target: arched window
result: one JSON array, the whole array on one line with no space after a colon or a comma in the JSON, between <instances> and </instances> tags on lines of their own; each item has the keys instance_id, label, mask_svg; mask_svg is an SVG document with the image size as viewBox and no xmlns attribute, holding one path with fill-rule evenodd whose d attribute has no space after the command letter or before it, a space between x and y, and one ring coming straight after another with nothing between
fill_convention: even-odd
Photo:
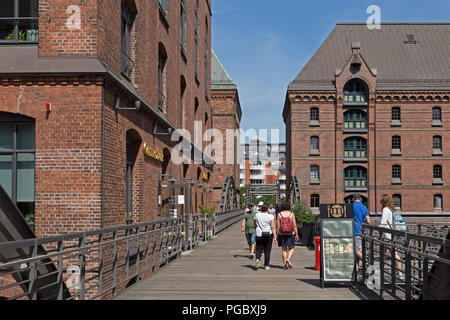
<instances>
[{"instance_id":1,"label":"arched window","mask_svg":"<svg viewBox=\"0 0 450 320\"><path fill-rule=\"evenodd\" d=\"M442 137L440 136L433 136L433 155L442 155Z\"/></svg>"},{"instance_id":2,"label":"arched window","mask_svg":"<svg viewBox=\"0 0 450 320\"><path fill-rule=\"evenodd\" d=\"M434 209L437 210L443 210L443 202L442 195L440 194L436 194L438 195L434 195L434 202L433 200L434 205Z\"/></svg>"},{"instance_id":3,"label":"arched window","mask_svg":"<svg viewBox=\"0 0 450 320\"><path fill-rule=\"evenodd\" d=\"M363 110L353 109L355 110L350 110L344 113L344 129L352 130L359 129L367 129L367 119L366 112L362 111Z\"/></svg>"},{"instance_id":4,"label":"arched window","mask_svg":"<svg viewBox=\"0 0 450 320\"><path fill-rule=\"evenodd\" d=\"M167 57L167 53L163 45L160 42L159 46L158 75L158 107L162 112L167 113L167 102L166 98L167 94L167 73L166 69Z\"/></svg>"},{"instance_id":5,"label":"arched window","mask_svg":"<svg viewBox=\"0 0 450 320\"><path fill-rule=\"evenodd\" d=\"M439 107L433 107L432 112L432 120L435 121L442 121L441 114L441 108Z\"/></svg>"},{"instance_id":6,"label":"arched window","mask_svg":"<svg viewBox=\"0 0 450 320\"><path fill-rule=\"evenodd\" d=\"M317 194L312 194L310 198L310 207L313 208L319 208L320 204L320 196Z\"/></svg>"},{"instance_id":7,"label":"arched window","mask_svg":"<svg viewBox=\"0 0 450 320\"><path fill-rule=\"evenodd\" d=\"M393 136L392 139L392 150L391 154L394 155L401 155L401 137L399 136Z\"/></svg>"},{"instance_id":8,"label":"arched window","mask_svg":"<svg viewBox=\"0 0 450 320\"><path fill-rule=\"evenodd\" d=\"M353 167L349 167L344 170L345 182L345 187L352 188L366 188L367 186L367 171L364 167L358 166L351 166Z\"/></svg>"},{"instance_id":9,"label":"arched window","mask_svg":"<svg viewBox=\"0 0 450 320\"><path fill-rule=\"evenodd\" d=\"M367 156L367 140L361 137L351 137L344 140L344 157L347 158L366 158Z\"/></svg>"},{"instance_id":10,"label":"arched window","mask_svg":"<svg viewBox=\"0 0 450 320\"><path fill-rule=\"evenodd\" d=\"M442 166L440 165L434 165L433 168L433 184L442 184Z\"/></svg>"},{"instance_id":11,"label":"arched window","mask_svg":"<svg viewBox=\"0 0 450 320\"><path fill-rule=\"evenodd\" d=\"M310 154L313 155L318 155L320 154L319 149L319 137L315 136L314 136L310 138Z\"/></svg>"},{"instance_id":12,"label":"arched window","mask_svg":"<svg viewBox=\"0 0 450 320\"><path fill-rule=\"evenodd\" d=\"M395 121L401 121L401 111L400 107L393 107L392 110L391 118L393 118L390 120Z\"/></svg>"},{"instance_id":13,"label":"arched window","mask_svg":"<svg viewBox=\"0 0 450 320\"><path fill-rule=\"evenodd\" d=\"M402 208L402 199L400 194L395 194L392 196L393 204L394 208L398 210L401 210Z\"/></svg>"},{"instance_id":14,"label":"arched window","mask_svg":"<svg viewBox=\"0 0 450 320\"><path fill-rule=\"evenodd\" d=\"M186 5L185 0L180 0L180 45L183 52L187 51L186 50L186 37L185 33L186 27Z\"/></svg>"},{"instance_id":15,"label":"arched window","mask_svg":"<svg viewBox=\"0 0 450 320\"><path fill-rule=\"evenodd\" d=\"M125 178L126 184L126 203L127 223L132 223L133 215L134 184L134 169L137 157L140 147L142 141L138 133L134 130L128 130L126 134L126 174Z\"/></svg>"},{"instance_id":16,"label":"arched window","mask_svg":"<svg viewBox=\"0 0 450 320\"><path fill-rule=\"evenodd\" d=\"M360 80L353 79L346 83L344 87L344 102L368 102L368 90L366 85Z\"/></svg>"},{"instance_id":17,"label":"arched window","mask_svg":"<svg viewBox=\"0 0 450 320\"><path fill-rule=\"evenodd\" d=\"M316 184L320 183L320 179L319 166L315 165L312 165L310 168L310 183L312 184Z\"/></svg>"},{"instance_id":18,"label":"arched window","mask_svg":"<svg viewBox=\"0 0 450 320\"><path fill-rule=\"evenodd\" d=\"M319 121L319 109L317 107L314 107L310 108L310 121Z\"/></svg>"},{"instance_id":19,"label":"arched window","mask_svg":"<svg viewBox=\"0 0 450 320\"><path fill-rule=\"evenodd\" d=\"M401 184L401 166L399 165L393 165L392 168L392 184Z\"/></svg>"},{"instance_id":20,"label":"arched window","mask_svg":"<svg viewBox=\"0 0 450 320\"><path fill-rule=\"evenodd\" d=\"M123 0L121 2L121 72L128 78L130 78L134 63L132 59L131 48L132 50L131 42L132 34L132 30L134 22L136 16L136 12L134 6L130 7L129 1Z\"/></svg>"},{"instance_id":21,"label":"arched window","mask_svg":"<svg viewBox=\"0 0 450 320\"><path fill-rule=\"evenodd\" d=\"M17 206L28 222L34 222L35 204L35 120L25 116L3 112L0 112L0 184L13 201Z\"/></svg>"},{"instance_id":22,"label":"arched window","mask_svg":"<svg viewBox=\"0 0 450 320\"><path fill-rule=\"evenodd\" d=\"M179 119L179 126L180 128L184 128L184 108L185 100L184 95L185 97L186 82L184 77L182 75L180 83L180 100Z\"/></svg>"}]
</instances>

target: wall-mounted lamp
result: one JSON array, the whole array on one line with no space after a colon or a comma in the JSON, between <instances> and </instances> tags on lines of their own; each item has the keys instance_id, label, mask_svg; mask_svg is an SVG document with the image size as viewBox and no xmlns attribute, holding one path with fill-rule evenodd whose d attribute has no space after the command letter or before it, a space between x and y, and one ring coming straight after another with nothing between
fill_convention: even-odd
<instances>
[{"instance_id":1,"label":"wall-mounted lamp","mask_svg":"<svg viewBox=\"0 0 450 320\"><path fill-rule=\"evenodd\" d=\"M141 101L139 100L135 101L134 106L135 107L127 108L123 108L119 105L121 105L120 98L120 93L121 92L117 91L114 98L115 100L115 109L118 110L131 110L138 111L141 107Z\"/></svg>"},{"instance_id":2,"label":"wall-mounted lamp","mask_svg":"<svg viewBox=\"0 0 450 320\"><path fill-rule=\"evenodd\" d=\"M152 131L153 135L171 135L173 130L172 129L170 126L167 130L167 134L166 132L157 132L157 123L155 120L153 124L153 129Z\"/></svg>"}]
</instances>

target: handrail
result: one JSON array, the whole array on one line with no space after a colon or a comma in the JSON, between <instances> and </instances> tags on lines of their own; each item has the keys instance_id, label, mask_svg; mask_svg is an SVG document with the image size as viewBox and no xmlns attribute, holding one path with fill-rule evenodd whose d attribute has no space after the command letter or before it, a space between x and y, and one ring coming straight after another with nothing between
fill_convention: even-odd
<instances>
[{"instance_id":1,"label":"handrail","mask_svg":"<svg viewBox=\"0 0 450 320\"><path fill-rule=\"evenodd\" d=\"M30 255L25 258L19 256L0 262L0 279L11 279L12 275L26 272L30 274L27 280L22 283L0 283L0 296L9 299L39 299L36 293L45 288L39 286L40 281L50 274L36 274L37 268L47 261L54 265L58 276L56 281L46 282L46 288L54 291L52 297L56 299L108 299L120 293L133 281L138 282L143 278L165 266L182 253L209 239L240 220L243 214L239 209L210 216L195 215L131 225L125 225L83 232L72 234L0 243L0 250L22 249L26 248ZM41 245L47 250L43 255L31 254L36 247ZM70 292L70 297L63 297L60 290L65 284ZM29 292L19 288L25 286Z\"/></svg>"},{"instance_id":2,"label":"handrail","mask_svg":"<svg viewBox=\"0 0 450 320\"><path fill-rule=\"evenodd\" d=\"M372 225L364 224L362 238L363 262L362 260L363 280L366 283L367 269L370 265L371 271L377 270L373 275L369 275L369 286L379 292L380 297L386 292L395 298L409 300L413 299L426 298L430 289L429 276L433 265L441 264L445 268L450 268L450 261L448 254L450 247L450 240L446 239L447 235L440 237L404 231L394 230ZM441 279L440 283L442 283L446 292L450 291L448 281ZM383 235L390 235L391 240L383 239ZM440 250L448 255L440 256ZM433 274L434 278L440 279L439 275ZM375 278L371 277L375 274ZM374 283L372 279L376 279Z\"/></svg>"}]
</instances>

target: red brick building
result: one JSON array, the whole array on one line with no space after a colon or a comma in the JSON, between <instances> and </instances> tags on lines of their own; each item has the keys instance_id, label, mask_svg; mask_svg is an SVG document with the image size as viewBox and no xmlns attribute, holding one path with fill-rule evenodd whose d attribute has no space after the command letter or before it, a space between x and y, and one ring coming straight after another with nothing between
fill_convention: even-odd
<instances>
[{"instance_id":1,"label":"red brick building","mask_svg":"<svg viewBox=\"0 0 450 320\"><path fill-rule=\"evenodd\" d=\"M396 207L406 214L449 214L450 190L450 143L450 67L450 24L428 23L421 24L407 23L381 24L381 29L369 30L365 24L338 24L304 68L288 87L283 115L286 124L288 180L294 175L298 178L302 197L310 208L318 208L319 204L349 201L353 193L361 193L371 212L381 212L380 199L382 194L386 193L392 196Z\"/></svg>"},{"instance_id":2,"label":"red brick building","mask_svg":"<svg viewBox=\"0 0 450 320\"><path fill-rule=\"evenodd\" d=\"M214 173L211 180L211 185L213 189L213 197L212 204L216 209L218 207L222 193L222 186L226 178L230 176L233 177L237 194L239 191L239 153L240 139L239 134L242 111L237 87L215 53L212 51L211 71L212 125L214 129L220 130L222 137L223 145L221 157L222 161L216 163L214 167Z\"/></svg>"},{"instance_id":3,"label":"red brick building","mask_svg":"<svg viewBox=\"0 0 450 320\"><path fill-rule=\"evenodd\" d=\"M211 195L199 186L198 180L211 178L213 164L210 158L201 151L207 142L194 143L194 120L202 122L202 132L212 127L211 104L211 0L181 1L122 0L118 1L86 0L69 7L66 1L52 0L34 0L19 8L18 1L7 1L0 4L2 16L12 18L0 32L0 182L27 217L35 220L37 237L101 228L133 221L138 222L159 219L170 202L170 192L161 191L162 210L158 210L158 174L174 174L178 181L194 181L190 213L209 201ZM191 160L195 149L202 160L197 164L175 165L171 159L171 151L178 142L171 141L170 133L179 128L187 129L193 137L187 141L192 149ZM170 179L164 175L165 184ZM178 206L178 212L184 209Z\"/></svg>"}]
</instances>

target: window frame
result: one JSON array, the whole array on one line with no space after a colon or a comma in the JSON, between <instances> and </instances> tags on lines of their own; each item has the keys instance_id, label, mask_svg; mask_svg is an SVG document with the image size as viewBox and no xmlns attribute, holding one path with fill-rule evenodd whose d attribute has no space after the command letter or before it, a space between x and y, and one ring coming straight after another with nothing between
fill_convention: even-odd
<instances>
[{"instance_id":1,"label":"window frame","mask_svg":"<svg viewBox=\"0 0 450 320\"><path fill-rule=\"evenodd\" d=\"M12 40L1 39L0 44L39 44L39 1L35 0L37 8L37 16L29 17L19 17L19 0L14 0L14 17L0 17L0 20L6 21L13 20L13 27L14 39ZM30 23L36 22L37 29L30 29L36 31L36 36L37 40L29 40L31 41L24 40L20 40L20 33L19 29L20 23L24 21L30 21Z\"/></svg>"},{"instance_id":2,"label":"window frame","mask_svg":"<svg viewBox=\"0 0 450 320\"><path fill-rule=\"evenodd\" d=\"M320 195L318 194L311 194L310 199L310 208L319 208L320 206ZM317 206L314 206L314 204L317 204Z\"/></svg>"},{"instance_id":3,"label":"window frame","mask_svg":"<svg viewBox=\"0 0 450 320\"><path fill-rule=\"evenodd\" d=\"M349 159L367 159L367 140L362 137L354 136L348 138L344 140L344 158ZM361 155L359 158L357 155L359 151ZM351 152L353 156L349 156Z\"/></svg>"},{"instance_id":4,"label":"window frame","mask_svg":"<svg viewBox=\"0 0 450 320\"><path fill-rule=\"evenodd\" d=\"M310 184L320 184L320 169L319 165L311 165L310 168Z\"/></svg>"},{"instance_id":5,"label":"window frame","mask_svg":"<svg viewBox=\"0 0 450 320\"><path fill-rule=\"evenodd\" d=\"M401 194L394 194L392 197L392 203L395 209L398 210L402 210L402 198ZM395 205L400 204L397 206Z\"/></svg>"},{"instance_id":6,"label":"window frame","mask_svg":"<svg viewBox=\"0 0 450 320\"><path fill-rule=\"evenodd\" d=\"M443 211L443 198L442 194L434 194L433 197L433 209L436 211ZM440 207L436 207L436 199L440 198L438 199L440 199Z\"/></svg>"}]
</instances>

